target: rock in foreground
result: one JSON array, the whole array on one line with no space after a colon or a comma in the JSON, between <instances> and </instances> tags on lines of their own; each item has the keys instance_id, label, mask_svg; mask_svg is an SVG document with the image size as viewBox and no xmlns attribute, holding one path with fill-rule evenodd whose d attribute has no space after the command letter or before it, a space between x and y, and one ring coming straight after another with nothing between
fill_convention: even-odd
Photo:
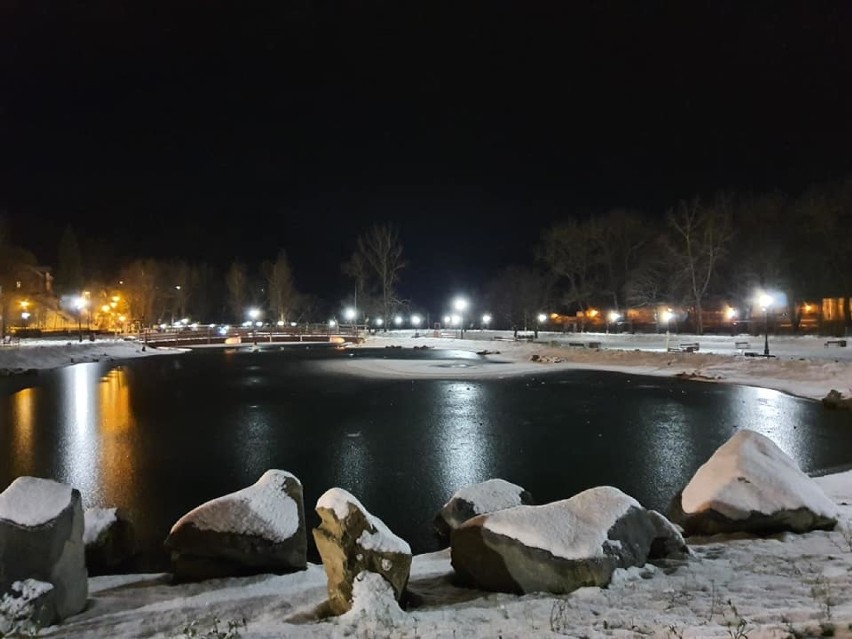
<instances>
[{"instance_id":1,"label":"rock in foreground","mask_svg":"<svg viewBox=\"0 0 852 639\"><path fill-rule=\"evenodd\" d=\"M670 514L671 519L682 526L686 535L710 535L718 533L745 532L757 534L771 534L784 531L801 532L817 529L831 529L836 525L837 507L825 494L817 483L800 470L796 463L768 438L751 430L741 430L736 433L702 465L684 489L673 501Z\"/></svg>"},{"instance_id":2,"label":"rock in foreground","mask_svg":"<svg viewBox=\"0 0 852 639\"><path fill-rule=\"evenodd\" d=\"M321 525L313 530L313 535L327 575L330 612L337 615L345 613L352 607L353 589L356 578L364 579L363 573L375 573L380 576L392 587L395 598L399 602L408 581L412 557L409 544L392 533L380 519L370 514L354 496L341 488L332 488L322 495L316 504L316 511L321 519Z\"/></svg>"},{"instance_id":3,"label":"rock in foreground","mask_svg":"<svg viewBox=\"0 0 852 639\"><path fill-rule=\"evenodd\" d=\"M0 496L0 596L12 595L16 582L27 583L44 582L52 587L51 594L39 603L39 620L43 623L52 623L79 612L85 607L88 593L88 584L84 555L83 532L84 522L80 492L70 486L45 479L32 477L18 477Z\"/></svg>"},{"instance_id":4,"label":"rock in foreground","mask_svg":"<svg viewBox=\"0 0 852 639\"><path fill-rule=\"evenodd\" d=\"M637 501L613 487L596 487L568 499L540 506L521 506L479 516L466 522L452 533L451 556L453 568L464 583L481 589L522 594L534 592L567 593L584 586L604 586L608 584L615 569L644 565L649 558L658 532L651 515Z\"/></svg>"},{"instance_id":5,"label":"rock in foreground","mask_svg":"<svg viewBox=\"0 0 852 639\"><path fill-rule=\"evenodd\" d=\"M177 581L195 581L212 578L265 573L283 573L306 569L307 544L302 489L302 485L296 477L282 470L268 470L254 485L202 504L179 519L172 528L165 544L172 554L173 572Z\"/></svg>"},{"instance_id":6,"label":"rock in foreground","mask_svg":"<svg viewBox=\"0 0 852 639\"><path fill-rule=\"evenodd\" d=\"M137 547L133 525L124 514L116 508L87 508L84 513L85 525L83 539L85 546L85 558L89 576L112 574L121 571L125 572L129 562L136 552Z\"/></svg>"}]
</instances>

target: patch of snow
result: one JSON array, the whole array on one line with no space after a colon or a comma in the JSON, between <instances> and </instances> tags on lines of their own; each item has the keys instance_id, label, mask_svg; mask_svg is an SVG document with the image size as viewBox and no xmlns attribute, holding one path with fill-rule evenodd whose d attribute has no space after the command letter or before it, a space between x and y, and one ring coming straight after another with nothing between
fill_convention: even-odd
<instances>
[{"instance_id":1,"label":"patch of snow","mask_svg":"<svg viewBox=\"0 0 852 639\"><path fill-rule=\"evenodd\" d=\"M117 520L117 510L115 507L109 508L87 508L84 513L84 526L83 541L86 546L96 541L105 530Z\"/></svg>"},{"instance_id":2,"label":"patch of snow","mask_svg":"<svg viewBox=\"0 0 852 639\"><path fill-rule=\"evenodd\" d=\"M801 471L793 460L765 436L744 428L736 433L714 453L708 461L700 467L682 493L682 507L685 513L696 513L710 508L732 519L745 519L753 512L772 513L781 510L793 510L804 507L820 515L831 517L837 516L837 507L825 494L816 482Z\"/></svg>"},{"instance_id":3,"label":"patch of snow","mask_svg":"<svg viewBox=\"0 0 852 639\"><path fill-rule=\"evenodd\" d=\"M72 487L52 480L34 477L24 476L15 479L6 490L0 493L0 519L4 519L23 526L37 526L45 524L58 516L70 504L72 496Z\"/></svg>"},{"instance_id":4,"label":"patch of snow","mask_svg":"<svg viewBox=\"0 0 852 639\"><path fill-rule=\"evenodd\" d=\"M28 579L13 582L8 592L0 598L0 619L5 618L11 621L21 620L32 614L33 601L54 588L52 584L34 579Z\"/></svg>"},{"instance_id":5,"label":"patch of snow","mask_svg":"<svg viewBox=\"0 0 852 639\"><path fill-rule=\"evenodd\" d=\"M387 625L395 620L401 620L405 615L395 598L392 586L379 574L367 571L361 571L355 578L353 582L352 606L350 610L339 617L339 623L346 624L357 623L359 628L366 630L364 624L374 623L378 627Z\"/></svg>"},{"instance_id":6,"label":"patch of snow","mask_svg":"<svg viewBox=\"0 0 852 639\"><path fill-rule=\"evenodd\" d=\"M287 478L297 482L297 478L288 472L280 470L267 470L254 485L207 502L189 512L178 520L171 529L173 533L182 524L193 523L198 529L257 536L280 542L290 538L297 532L299 525L298 505L283 491Z\"/></svg>"},{"instance_id":7,"label":"patch of snow","mask_svg":"<svg viewBox=\"0 0 852 639\"><path fill-rule=\"evenodd\" d=\"M454 499L462 499L472 504L474 513L478 514L487 513L504 508L521 505L521 494L524 489L519 486L502 479L494 478L474 485L463 487L455 493L445 506Z\"/></svg>"},{"instance_id":8,"label":"patch of snow","mask_svg":"<svg viewBox=\"0 0 852 639\"><path fill-rule=\"evenodd\" d=\"M517 540L528 547L538 548L565 559L577 559L603 556L603 544L608 540L607 534L617 520L632 507L641 507L637 501L616 488L606 486L586 490L568 499L539 506L520 506L487 514L483 527L497 534Z\"/></svg>"}]
</instances>

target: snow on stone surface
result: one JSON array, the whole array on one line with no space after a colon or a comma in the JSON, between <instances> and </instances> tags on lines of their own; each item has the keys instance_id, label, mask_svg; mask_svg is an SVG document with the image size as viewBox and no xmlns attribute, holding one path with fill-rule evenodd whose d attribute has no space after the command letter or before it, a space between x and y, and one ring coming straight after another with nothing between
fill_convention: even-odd
<instances>
[{"instance_id":1,"label":"snow on stone surface","mask_svg":"<svg viewBox=\"0 0 852 639\"><path fill-rule=\"evenodd\" d=\"M117 511L116 507L106 508L92 507L94 508L87 508L84 512L84 526L83 541L86 546L96 541L103 531L104 531L112 524L117 521Z\"/></svg>"},{"instance_id":2,"label":"snow on stone surface","mask_svg":"<svg viewBox=\"0 0 852 639\"><path fill-rule=\"evenodd\" d=\"M493 478L480 483L464 487L455 493L445 506L454 499L463 499L473 505L473 511L477 514L486 513L513 506L521 505L521 494L524 489L503 479Z\"/></svg>"},{"instance_id":3,"label":"snow on stone surface","mask_svg":"<svg viewBox=\"0 0 852 639\"><path fill-rule=\"evenodd\" d=\"M349 611L340 616L339 620L341 624L357 623L360 630L368 634L370 630L369 623L377 626L376 630L393 622L404 618L405 614L399 606L396 600L392 586L378 573L362 571L354 578L352 596L352 606Z\"/></svg>"},{"instance_id":4,"label":"snow on stone surface","mask_svg":"<svg viewBox=\"0 0 852 639\"><path fill-rule=\"evenodd\" d=\"M279 542L289 539L298 530L299 522L298 507L295 501L284 494L284 484L288 478L298 481L292 474L281 470L267 470L254 485L209 501L192 510L178 520L172 528L173 532L182 524L193 523L198 529L257 536Z\"/></svg>"},{"instance_id":5,"label":"snow on stone surface","mask_svg":"<svg viewBox=\"0 0 852 639\"><path fill-rule=\"evenodd\" d=\"M393 533L382 520L369 512L354 495L341 488L333 487L325 492L317 501L316 508L322 508L333 511L337 520L343 520L348 515L350 507L357 508L364 513L370 525L374 528L374 532L365 529L357 541L361 547L378 552L390 552L404 554L411 554L410 545L404 540Z\"/></svg>"},{"instance_id":6,"label":"snow on stone surface","mask_svg":"<svg viewBox=\"0 0 852 639\"><path fill-rule=\"evenodd\" d=\"M37 526L45 524L59 515L71 503L72 487L52 480L34 477L23 476L15 479L4 492L0 493L0 519L4 519L23 526Z\"/></svg>"},{"instance_id":7,"label":"snow on stone surface","mask_svg":"<svg viewBox=\"0 0 852 639\"><path fill-rule=\"evenodd\" d=\"M637 501L616 488L605 486L584 491L568 499L539 506L519 506L487 515L483 527L495 533L517 540L528 547L538 548L565 559L578 559L603 556L603 545L607 540L607 534L616 521L632 507L641 507Z\"/></svg>"},{"instance_id":8,"label":"snow on stone surface","mask_svg":"<svg viewBox=\"0 0 852 639\"><path fill-rule=\"evenodd\" d=\"M50 583L34 579L27 579L13 582L10 588L10 592L5 593L0 600L0 618L5 617L10 620L18 619L32 611L27 609L32 607L33 601L44 594L53 590L54 586Z\"/></svg>"},{"instance_id":9,"label":"snow on stone surface","mask_svg":"<svg viewBox=\"0 0 852 639\"><path fill-rule=\"evenodd\" d=\"M751 430L743 429L736 433L712 455L710 459L700 467L684 490L682 496L682 508L685 513L696 513L710 508L732 519L745 519L753 512L769 513L806 507L816 514L832 517L837 515L837 505L827 497L818 484L799 469L795 462L768 438Z\"/></svg>"}]
</instances>

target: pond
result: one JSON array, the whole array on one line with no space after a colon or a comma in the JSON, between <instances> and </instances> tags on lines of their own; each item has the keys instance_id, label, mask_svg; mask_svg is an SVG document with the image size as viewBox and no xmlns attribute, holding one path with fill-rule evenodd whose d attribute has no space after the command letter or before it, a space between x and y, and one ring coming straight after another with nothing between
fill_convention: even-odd
<instances>
[{"instance_id":1,"label":"pond","mask_svg":"<svg viewBox=\"0 0 852 639\"><path fill-rule=\"evenodd\" d=\"M319 523L312 506L325 490L336 485L350 491L420 553L436 549L431 520L452 493L463 486L497 476L524 486L539 504L568 497L588 487L607 484L619 487L648 507L663 510L693 473L737 429L747 427L767 435L810 473L848 465L852 459L849 414L827 411L818 403L759 388L602 372L570 371L477 379L379 379L328 371L327 363L344 358L432 358L437 366L493 365L477 355L459 351L302 348L286 347L257 352L212 350L134 360L121 364L81 364L28 377L0 380L0 490L21 474L50 477L80 489L86 506L120 506L131 515L143 544L140 570L163 570L168 562L161 545L174 521L199 503L252 484L269 468L287 469L302 480L309 527Z\"/></svg>"}]
</instances>

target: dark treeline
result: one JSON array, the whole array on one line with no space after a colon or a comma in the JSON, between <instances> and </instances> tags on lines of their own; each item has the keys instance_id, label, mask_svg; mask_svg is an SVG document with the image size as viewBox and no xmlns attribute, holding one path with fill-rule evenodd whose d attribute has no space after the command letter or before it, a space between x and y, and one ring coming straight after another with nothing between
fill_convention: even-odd
<instances>
[{"instance_id":1,"label":"dark treeline","mask_svg":"<svg viewBox=\"0 0 852 639\"><path fill-rule=\"evenodd\" d=\"M661 217L623 209L580 218L567 216L545 229L527 265L507 265L488 285L475 307L493 314L495 328L527 327L542 310L572 314L592 308L612 310L674 306L693 310L698 333L703 331L701 310L721 308L722 303L748 309L758 290L779 291L791 315L802 301L843 297L847 322L852 284L852 180L851 176L841 182L815 186L794 198L780 193L749 195L723 193L679 202ZM354 321L382 318L387 326L396 314L424 310L397 295L398 282L406 266L402 241L393 225L376 224L354 239L352 257L341 266L341 278L348 278L351 294L332 301L298 290L297 277L284 249L258 264L250 265L238 259L225 268L178 259L168 260L150 258L87 262L85 256L101 254L95 250L82 252L73 230L68 228L60 241L53 291L62 299L88 291L95 305L121 295L124 312L142 327L187 318L204 322L243 322L250 308L258 310L265 322L322 322L342 314L344 305L356 310ZM38 263L34 255L15 245L0 222L0 291L6 311L20 271Z\"/></svg>"}]
</instances>

